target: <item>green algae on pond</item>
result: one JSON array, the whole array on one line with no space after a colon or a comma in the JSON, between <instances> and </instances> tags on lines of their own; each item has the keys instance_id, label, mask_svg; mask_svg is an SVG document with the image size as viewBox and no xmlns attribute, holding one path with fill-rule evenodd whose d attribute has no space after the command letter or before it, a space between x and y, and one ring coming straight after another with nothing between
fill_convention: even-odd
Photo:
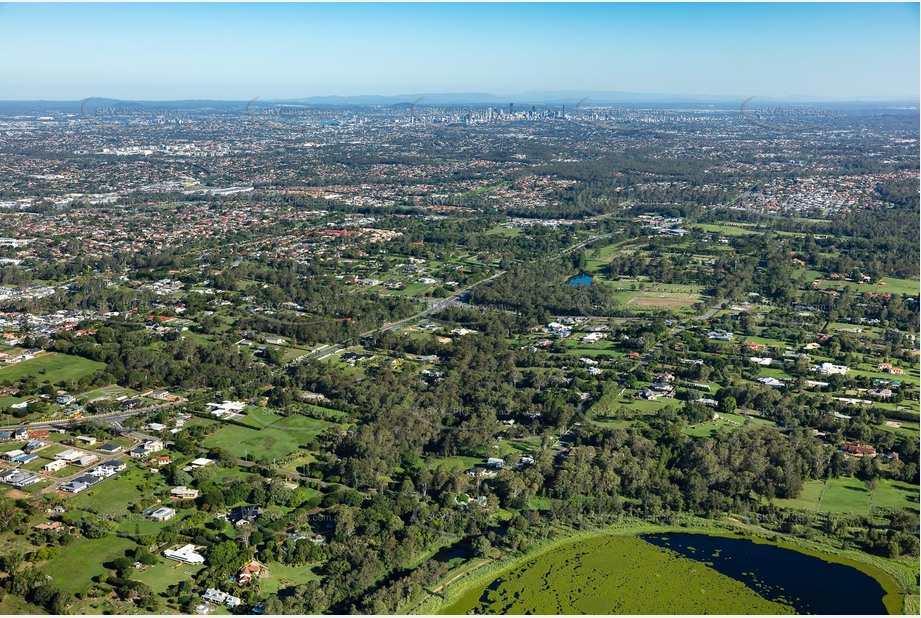
<instances>
[{"instance_id":1,"label":"green algae on pond","mask_svg":"<svg viewBox=\"0 0 921 618\"><path fill-rule=\"evenodd\" d=\"M635 536L600 536L567 544L539 555L501 574L486 588L479 587L468 590L457 602L443 609L442 614L464 614L472 611L481 614L793 614L793 608L783 603L768 601L743 584L712 569L699 562L655 546Z\"/></svg>"}]
</instances>

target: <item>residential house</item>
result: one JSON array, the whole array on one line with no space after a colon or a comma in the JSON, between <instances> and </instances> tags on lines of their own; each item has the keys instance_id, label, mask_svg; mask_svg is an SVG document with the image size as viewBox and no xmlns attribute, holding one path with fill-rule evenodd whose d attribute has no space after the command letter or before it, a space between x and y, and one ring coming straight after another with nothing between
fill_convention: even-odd
<instances>
[{"instance_id":1,"label":"residential house","mask_svg":"<svg viewBox=\"0 0 921 618\"><path fill-rule=\"evenodd\" d=\"M196 548L194 544L188 544L176 549L170 549L163 552L164 557L173 560L189 564L202 564L206 561L203 556L195 551Z\"/></svg>"},{"instance_id":2,"label":"residential house","mask_svg":"<svg viewBox=\"0 0 921 618\"><path fill-rule=\"evenodd\" d=\"M227 519L236 526L238 526L251 523L257 519L262 512L261 506L255 505L246 505L236 507L230 511Z\"/></svg>"},{"instance_id":3,"label":"residential house","mask_svg":"<svg viewBox=\"0 0 921 618\"><path fill-rule=\"evenodd\" d=\"M218 604L223 604L232 609L240 605L242 601L240 598L216 589L210 588L202 595L202 599L208 602Z\"/></svg>"},{"instance_id":4,"label":"residential house","mask_svg":"<svg viewBox=\"0 0 921 618\"><path fill-rule=\"evenodd\" d=\"M598 342L603 339L607 338L607 334L600 332L593 332L583 336L581 339L581 342L586 343L593 344Z\"/></svg>"},{"instance_id":5,"label":"residential house","mask_svg":"<svg viewBox=\"0 0 921 618\"><path fill-rule=\"evenodd\" d=\"M113 476L127 467L125 463L117 460L111 460L101 464L94 469L89 471L90 474L107 478Z\"/></svg>"},{"instance_id":6,"label":"residential house","mask_svg":"<svg viewBox=\"0 0 921 618\"><path fill-rule=\"evenodd\" d=\"M71 462L75 465L83 467L90 465L99 459L98 455L90 454L85 454L77 459Z\"/></svg>"},{"instance_id":7,"label":"residential house","mask_svg":"<svg viewBox=\"0 0 921 618\"><path fill-rule=\"evenodd\" d=\"M171 490L171 497L179 499L196 499L199 495L199 491L195 489L188 488L184 486L177 486Z\"/></svg>"},{"instance_id":8,"label":"residential house","mask_svg":"<svg viewBox=\"0 0 921 618\"><path fill-rule=\"evenodd\" d=\"M228 417L242 413L246 406L246 403L241 401L226 401L226 400L220 403L207 403L206 406L212 415L219 418Z\"/></svg>"},{"instance_id":9,"label":"residential house","mask_svg":"<svg viewBox=\"0 0 921 618\"><path fill-rule=\"evenodd\" d=\"M47 473L52 473L60 470L64 468L68 465L66 461L62 460L55 460L43 466L43 471Z\"/></svg>"},{"instance_id":10,"label":"residential house","mask_svg":"<svg viewBox=\"0 0 921 618\"><path fill-rule=\"evenodd\" d=\"M875 457L877 454L876 450L872 447L855 444L845 444L841 447L841 451L848 455L859 457Z\"/></svg>"},{"instance_id":11,"label":"residential house","mask_svg":"<svg viewBox=\"0 0 921 618\"><path fill-rule=\"evenodd\" d=\"M262 570L262 564L254 560L242 567L238 573L238 584L242 585L250 582L254 577L258 577Z\"/></svg>"},{"instance_id":12,"label":"residential house","mask_svg":"<svg viewBox=\"0 0 921 618\"><path fill-rule=\"evenodd\" d=\"M14 487L21 488L31 485L40 481L40 477L29 472L16 470L3 475L0 479Z\"/></svg>"},{"instance_id":13,"label":"residential house","mask_svg":"<svg viewBox=\"0 0 921 618\"><path fill-rule=\"evenodd\" d=\"M144 441L142 444L129 451L128 453L132 458L143 459L156 452L163 450L165 446L162 440L156 439Z\"/></svg>"},{"instance_id":14,"label":"residential house","mask_svg":"<svg viewBox=\"0 0 921 618\"><path fill-rule=\"evenodd\" d=\"M849 367L842 365L836 365L829 362L823 362L823 363L812 368L817 372L823 375L844 375L849 371Z\"/></svg>"},{"instance_id":15,"label":"residential house","mask_svg":"<svg viewBox=\"0 0 921 618\"><path fill-rule=\"evenodd\" d=\"M148 514L149 518L154 521L161 522L166 521L176 516L176 512L174 509L166 507L161 507Z\"/></svg>"},{"instance_id":16,"label":"residential house","mask_svg":"<svg viewBox=\"0 0 921 618\"><path fill-rule=\"evenodd\" d=\"M83 491L89 487L89 485L73 480L65 484L61 485L60 489L63 491L75 494L79 493Z\"/></svg>"},{"instance_id":17,"label":"residential house","mask_svg":"<svg viewBox=\"0 0 921 618\"><path fill-rule=\"evenodd\" d=\"M32 439L22 449L27 453L32 453L43 448L48 445L46 443L40 440Z\"/></svg>"},{"instance_id":18,"label":"residential house","mask_svg":"<svg viewBox=\"0 0 921 618\"><path fill-rule=\"evenodd\" d=\"M80 458L85 454L85 452L73 449L68 449L53 455L54 459L62 460L70 462Z\"/></svg>"}]
</instances>

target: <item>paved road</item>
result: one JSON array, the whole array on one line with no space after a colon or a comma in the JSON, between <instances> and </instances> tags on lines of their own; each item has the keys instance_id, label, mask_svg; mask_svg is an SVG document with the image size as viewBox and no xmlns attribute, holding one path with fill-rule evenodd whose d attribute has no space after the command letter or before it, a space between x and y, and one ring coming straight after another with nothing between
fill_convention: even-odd
<instances>
[{"instance_id":1,"label":"paved road","mask_svg":"<svg viewBox=\"0 0 921 618\"><path fill-rule=\"evenodd\" d=\"M109 422L119 426L121 421L131 417L188 403L184 401L175 403L157 405L145 408L108 413L99 415L87 416L77 419L68 419L41 421L1 427L0 430L13 430L20 428L39 429L65 427L91 420ZM448 298L435 302L427 308L407 318L368 331L359 335L360 339L381 333L398 329L411 322L434 315L449 307L463 304L463 299L476 287L492 281L504 275L508 271L499 271L491 276L465 287ZM277 375L283 372L289 367L306 361L320 359L345 350L351 343L344 343L325 345L309 353L294 359L275 370L273 374ZM558 253L557 258L582 248L595 241L612 236L614 234L604 234L595 236L563 250Z\"/></svg>"},{"instance_id":2,"label":"paved road","mask_svg":"<svg viewBox=\"0 0 921 618\"><path fill-rule=\"evenodd\" d=\"M96 415L85 416L78 418L30 422L10 426L0 427L0 430L13 430L21 428L32 429L51 429L60 427L64 427L89 421L102 421L120 425L120 421L141 414L145 414L176 406L183 405L188 402L184 401L182 402L168 403L143 408L139 408Z\"/></svg>"},{"instance_id":3,"label":"paved road","mask_svg":"<svg viewBox=\"0 0 921 618\"><path fill-rule=\"evenodd\" d=\"M463 299L473 288L494 280L506 273L506 271L499 271L490 277L469 285L448 298L436 302L424 310L396 322L385 324L380 327L362 333L358 336L359 340L376 334L396 330L411 322L432 316L451 306L459 306L463 304ZM336 344L323 346L312 352L292 360L286 365L280 368L276 373L283 371L289 366L301 363L305 361L324 358L349 348L349 343Z\"/></svg>"}]
</instances>

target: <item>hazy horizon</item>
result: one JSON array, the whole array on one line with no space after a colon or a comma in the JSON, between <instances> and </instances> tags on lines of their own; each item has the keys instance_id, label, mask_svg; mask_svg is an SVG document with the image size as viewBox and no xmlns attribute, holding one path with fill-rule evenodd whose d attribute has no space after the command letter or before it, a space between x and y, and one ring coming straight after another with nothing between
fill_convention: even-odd
<instances>
[{"instance_id":1,"label":"hazy horizon","mask_svg":"<svg viewBox=\"0 0 921 618\"><path fill-rule=\"evenodd\" d=\"M918 4L422 4L72 4L0 4L0 52L7 59L0 68L0 101L76 101L93 97L151 101L212 100L216 101L285 100L314 97L405 96L411 93L489 93L500 98L538 92L614 92L686 97L757 97L782 100L917 100L919 88Z\"/></svg>"}]
</instances>

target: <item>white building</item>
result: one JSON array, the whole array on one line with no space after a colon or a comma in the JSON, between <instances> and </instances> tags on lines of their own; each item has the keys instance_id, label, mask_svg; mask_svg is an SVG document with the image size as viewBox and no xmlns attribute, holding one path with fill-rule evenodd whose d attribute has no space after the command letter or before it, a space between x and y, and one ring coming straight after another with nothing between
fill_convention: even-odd
<instances>
[{"instance_id":1,"label":"white building","mask_svg":"<svg viewBox=\"0 0 921 618\"><path fill-rule=\"evenodd\" d=\"M837 365L827 362L821 364L814 367L814 370L823 375L834 375L836 374L843 375L848 373L849 367L842 365Z\"/></svg>"},{"instance_id":2,"label":"white building","mask_svg":"<svg viewBox=\"0 0 921 618\"><path fill-rule=\"evenodd\" d=\"M76 460L85 455L84 452L72 449L68 449L57 454L53 456L56 459L70 462Z\"/></svg>"},{"instance_id":3,"label":"white building","mask_svg":"<svg viewBox=\"0 0 921 618\"><path fill-rule=\"evenodd\" d=\"M66 461L62 460L56 460L44 465L43 468L44 471L50 473L58 471L64 468L68 465Z\"/></svg>"},{"instance_id":4,"label":"white building","mask_svg":"<svg viewBox=\"0 0 921 618\"><path fill-rule=\"evenodd\" d=\"M168 520L176 516L176 512L174 509L166 507L160 507L149 514L148 517L154 521L160 522Z\"/></svg>"},{"instance_id":5,"label":"white building","mask_svg":"<svg viewBox=\"0 0 921 618\"><path fill-rule=\"evenodd\" d=\"M242 413L246 406L245 402L237 401L226 401L226 400L221 403L209 403L205 405L209 408L211 414L219 418Z\"/></svg>"},{"instance_id":6,"label":"white building","mask_svg":"<svg viewBox=\"0 0 921 618\"><path fill-rule=\"evenodd\" d=\"M584 343L589 343L591 344L596 343L601 340L607 338L607 334L599 332L592 332L582 337L581 340Z\"/></svg>"},{"instance_id":7,"label":"white building","mask_svg":"<svg viewBox=\"0 0 921 618\"><path fill-rule=\"evenodd\" d=\"M188 544L174 550L170 549L163 552L164 557L181 562L191 564L203 564L205 561L204 557L195 551L195 544Z\"/></svg>"},{"instance_id":8,"label":"white building","mask_svg":"<svg viewBox=\"0 0 921 618\"><path fill-rule=\"evenodd\" d=\"M188 488L184 486L179 486L171 489L171 496L175 498L184 499L193 499L198 497L199 491L195 489Z\"/></svg>"}]
</instances>

